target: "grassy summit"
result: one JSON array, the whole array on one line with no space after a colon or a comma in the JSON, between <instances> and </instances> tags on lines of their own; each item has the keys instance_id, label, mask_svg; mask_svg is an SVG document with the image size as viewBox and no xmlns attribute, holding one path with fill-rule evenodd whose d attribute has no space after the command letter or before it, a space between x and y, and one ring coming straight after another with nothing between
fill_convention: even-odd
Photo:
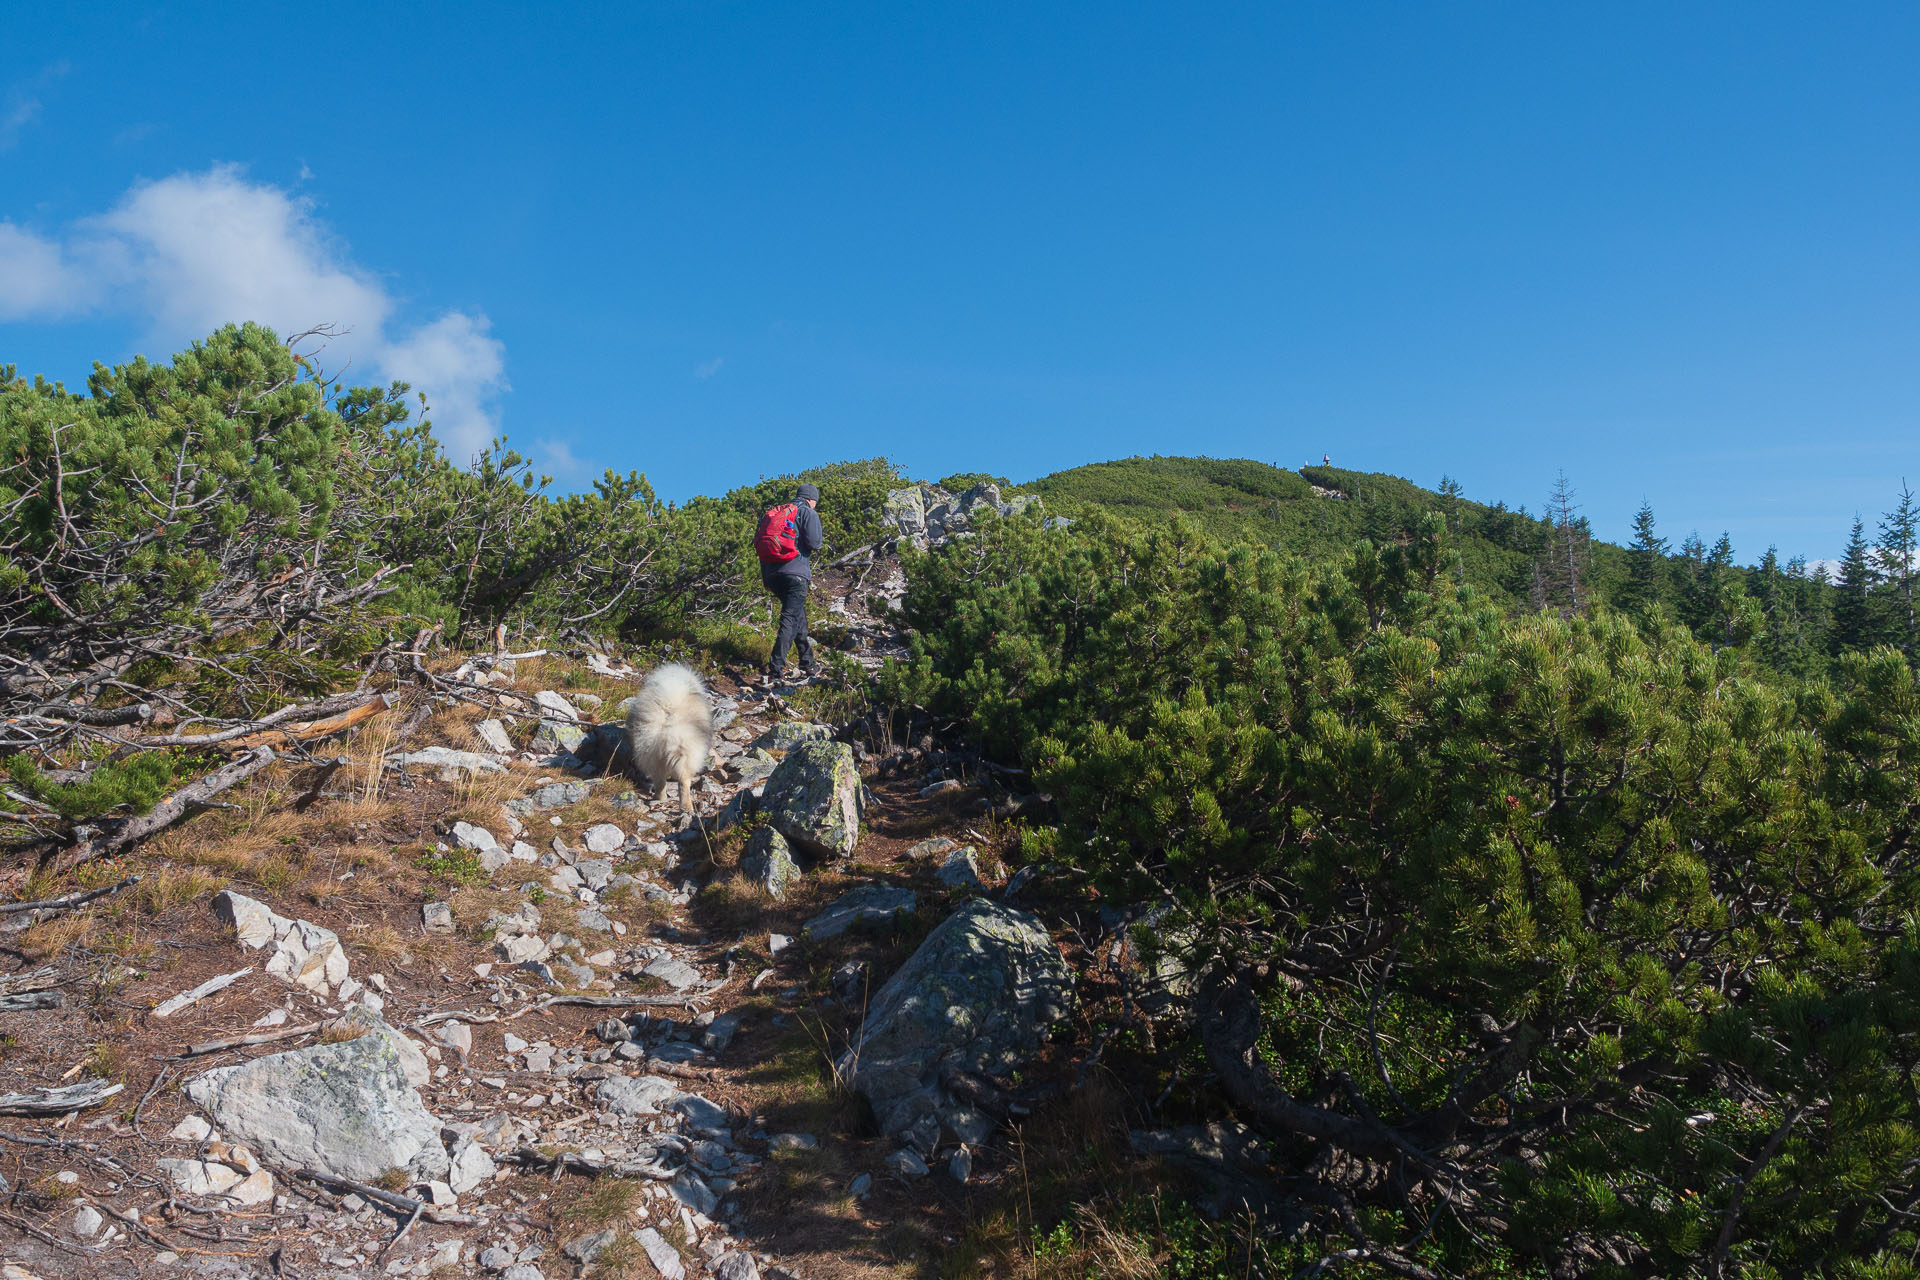
<instances>
[{"instance_id":1,"label":"grassy summit","mask_svg":"<svg viewBox=\"0 0 1920 1280\"><path fill-rule=\"evenodd\" d=\"M1145 521L1165 521L1182 514L1216 537L1270 546L1313 559L1338 559L1363 537L1382 545L1402 539L1429 511L1446 515L1457 555L1455 571L1501 600L1516 604L1527 602L1536 566L1552 530L1548 522L1500 503L1490 506L1421 487L1399 477L1318 466L1291 472L1254 460L1152 456L1114 460L1060 471L1021 487L1042 494L1051 508L1069 515L1079 506L1095 506ZM1625 576L1625 551L1617 545L1592 541L1587 577L1602 599L1608 599Z\"/></svg>"}]
</instances>

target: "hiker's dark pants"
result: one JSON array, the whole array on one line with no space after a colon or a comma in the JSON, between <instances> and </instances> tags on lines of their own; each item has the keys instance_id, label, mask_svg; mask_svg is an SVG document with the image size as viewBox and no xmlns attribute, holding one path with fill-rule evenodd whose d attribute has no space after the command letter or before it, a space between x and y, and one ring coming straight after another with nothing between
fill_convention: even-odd
<instances>
[{"instance_id":1,"label":"hiker's dark pants","mask_svg":"<svg viewBox=\"0 0 1920 1280\"><path fill-rule=\"evenodd\" d=\"M801 667L810 674L815 668L813 648L809 637L806 604L811 580L797 575L768 571L763 573L763 583L781 602L781 613L769 667L770 672L780 673L784 671L787 651L790 644Z\"/></svg>"}]
</instances>

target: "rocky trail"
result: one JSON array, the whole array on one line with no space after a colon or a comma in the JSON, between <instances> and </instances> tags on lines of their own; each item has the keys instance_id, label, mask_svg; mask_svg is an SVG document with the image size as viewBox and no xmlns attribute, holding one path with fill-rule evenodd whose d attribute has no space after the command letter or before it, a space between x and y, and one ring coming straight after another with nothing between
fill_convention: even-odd
<instances>
[{"instance_id":1,"label":"rocky trail","mask_svg":"<svg viewBox=\"0 0 1920 1280\"><path fill-rule=\"evenodd\" d=\"M683 830L676 796L651 796L618 766L620 702L641 674L602 654L480 657L428 677L434 695L358 731L345 756L271 775L233 808L200 816L123 862L90 870L89 903L8 914L0 989L0 1137L2 1275L499 1276L512 1280L579 1275L824 1277L932 1274L981 1202L1019 1175L1008 1133L1041 1098L1083 1001L1067 957L996 859L1005 834L975 776L918 751L883 758L807 714L808 689L758 690L715 676L716 751ZM899 564L885 555L828 575L826 618L846 652L869 667L900 646L868 598L898 599Z\"/></svg>"}]
</instances>

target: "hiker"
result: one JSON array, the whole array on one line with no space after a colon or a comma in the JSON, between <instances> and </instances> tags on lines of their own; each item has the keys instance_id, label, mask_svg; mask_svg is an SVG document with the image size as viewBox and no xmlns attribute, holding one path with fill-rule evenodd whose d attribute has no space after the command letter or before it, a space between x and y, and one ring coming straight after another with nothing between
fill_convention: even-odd
<instances>
[{"instance_id":1,"label":"hiker","mask_svg":"<svg viewBox=\"0 0 1920 1280\"><path fill-rule=\"evenodd\" d=\"M761 562L763 583L781 602L781 615L766 677L769 683L784 678L786 653L790 644L805 676L810 679L819 674L808 632L806 602L811 580L810 556L823 545L822 525L816 510L820 492L814 484L800 484L794 502L773 507L763 515L755 547Z\"/></svg>"}]
</instances>

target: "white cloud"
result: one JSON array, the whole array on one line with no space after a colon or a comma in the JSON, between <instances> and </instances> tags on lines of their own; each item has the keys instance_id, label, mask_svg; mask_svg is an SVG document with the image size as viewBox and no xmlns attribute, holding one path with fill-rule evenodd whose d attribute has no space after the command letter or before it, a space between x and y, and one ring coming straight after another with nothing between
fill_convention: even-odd
<instances>
[{"instance_id":1,"label":"white cloud","mask_svg":"<svg viewBox=\"0 0 1920 1280\"><path fill-rule=\"evenodd\" d=\"M695 377L700 380L706 380L717 374L724 364L724 357L715 357L714 359L702 363L696 366L693 371Z\"/></svg>"},{"instance_id":2,"label":"white cloud","mask_svg":"<svg viewBox=\"0 0 1920 1280\"><path fill-rule=\"evenodd\" d=\"M505 377L505 345L489 335L487 317L452 311L380 352L381 365L426 391L437 433L456 462L465 462L488 443L496 427L490 403L509 387Z\"/></svg>"},{"instance_id":3,"label":"white cloud","mask_svg":"<svg viewBox=\"0 0 1920 1280\"><path fill-rule=\"evenodd\" d=\"M315 215L313 204L273 185L250 182L234 167L222 166L136 185L107 213L76 222L61 239L51 239L0 221L0 319L61 319L96 310L131 315L148 325L146 341L161 352L175 349L229 322L257 321L286 336L329 325L336 333L326 343L322 364L352 382L406 381L428 396L436 434L455 461L465 462L498 432L496 401L507 388L504 347L483 315L454 311L400 333L391 327L397 304L379 279L353 262L346 248Z\"/></svg>"},{"instance_id":4,"label":"white cloud","mask_svg":"<svg viewBox=\"0 0 1920 1280\"><path fill-rule=\"evenodd\" d=\"M532 457L535 471L561 482L585 480L593 465L576 455L568 441L550 438L542 438L535 441Z\"/></svg>"},{"instance_id":5,"label":"white cloud","mask_svg":"<svg viewBox=\"0 0 1920 1280\"><path fill-rule=\"evenodd\" d=\"M61 244L0 220L0 320L67 316L86 309L90 302L91 281L69 262Z\"/></svg>"},{"instance_id":6,"label":"white cloud","mask_svg":"<svg viewBox=\"0 0 1920 1280\"><path fill-rule=\"evenodd\" d=\"M32 77L14 84L7 93L4 107L0 107L0 151L10 150L19 141L20 135L40 118L43 109L39 93L67 74L70 66L66 61L60 61L46 67Z\"/></svg>"}]
</instances>

